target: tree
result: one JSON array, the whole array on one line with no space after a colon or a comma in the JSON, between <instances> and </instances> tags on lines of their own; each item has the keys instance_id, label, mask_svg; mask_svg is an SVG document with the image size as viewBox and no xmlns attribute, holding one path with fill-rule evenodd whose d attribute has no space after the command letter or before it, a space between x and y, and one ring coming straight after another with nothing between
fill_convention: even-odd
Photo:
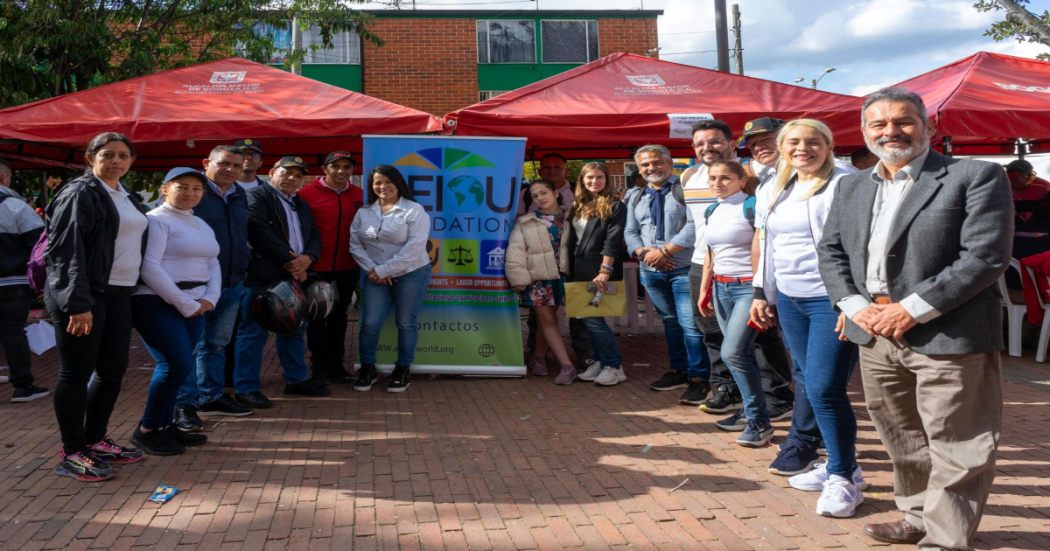
<instances>
[{"instance_id":1,"label":"tree","mask_svg":"<svg viewBox=\"0 0 1050 551\"><path fill-rule=\"evenodd\" d=\"M1027 10L1025 6L1029 5L1029 0L979 0L972 5L980 12L997 11L1006 11L1005 20L994 23L983 35L992 37L998 42L1012 37L1019 42L1039 43L1050 47L1050 12L1044 10L1041 15L1037 15ZM1041 53L1037 57L1041 59L1050 59L1050 53Z\"/></svg>"},{"instance_id":2,"label":"tree","mask_svg":"<svg viewBox=\"0 0 1050 551\"><path fill-rule=\"evenodd\" d=\"M282 30L296 16L304 30L312 23L318 26L321 44L310 45L310 49L331 48L333 35L338 32L355 32L363 38L379 45L383 42L368 30L372 17L347 6L363 0L2 0L0 4L0 108L21 104L160 71L238 55L264 64L276 52L283 54L287 65L299 65L307 51L275 47L273 32L258 32L256 26L261 23Z\"/></svg>"}]
</instances>

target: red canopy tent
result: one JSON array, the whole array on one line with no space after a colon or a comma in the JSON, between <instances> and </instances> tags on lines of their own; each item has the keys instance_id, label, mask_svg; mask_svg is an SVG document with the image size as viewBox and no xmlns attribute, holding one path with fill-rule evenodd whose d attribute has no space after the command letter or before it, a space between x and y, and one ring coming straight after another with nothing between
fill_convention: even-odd
<instances>
[{"instance_id":1,"label":"red canopy tent","mask_svg":"<svg viewBox=\"0 0 1050 551\"><path fill-rule=\"evenodd\" d=\"M832 129L839 145L853 148L863 146L859 117L862 99L663 61L626 53L617 53L563 73L448 114L445 118L446 133L467 136L523 136L528 138L528 148L534 153L557 151L573 158L627 158L635 148L648 143L664 144L679 156L692 156L687 116L673 117L668 115L707 115L727 122L738 135L747 121L766 115L787 120L805 117L822 120ZM672 118L681 123L675 125L676 135L672 137Z\"/></svg>"},{"instance_id":2,"label":"red canopy tent","mask_svg":"<svg viewBox=\"0 0 1050 551\"><path fill-rule=\"evenodd\" d=\"M1017 138L1031 141L1031 151L1050 151L1050 62L1041 61L985 52L981 52L895 85L917 93L923 97L929 114L938 124L938 142L942 143L949 136L953 152L967 154L1013 153Z\"/></svg>"},{"instance_id":3,"label":"red canopy tent","mask_svg":"<svg viewBox=\"0 0 1050 551\"><path fill-rule=\"evenodd\" d=\"M326 153L335 150L361 151L361 134L413 134L440 130L440 121L430 114L332 86L237 57L131 79L0 111L0 156L16 161L16 167L45 166L83 167L83 147L96 134L110 130L125 134L135 143L138 157L133 168L139 170L166 170L174 166L198 166L213 146L245 138L261 140L267 161L286 155L302 156L311 166L319 165Z\"/></svg>"}]
</instances>

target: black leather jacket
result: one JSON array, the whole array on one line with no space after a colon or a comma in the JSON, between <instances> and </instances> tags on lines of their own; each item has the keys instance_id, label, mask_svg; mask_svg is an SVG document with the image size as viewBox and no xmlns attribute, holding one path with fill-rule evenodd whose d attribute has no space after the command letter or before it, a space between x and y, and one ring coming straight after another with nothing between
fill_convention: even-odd
<instances>
[{"instance_id":1,"label":"black leather jacket","mask_svg":"<svg viewBox=\"0 0 1050 551\"><path fill-rule=\"evenodd\" d=\"M46 292L67 315L74 315L90 311L95 301L93 295L102 292L108 283L115 254L115 244L119 228L119 214L103 183L93 175L83 175L62 186L53 200L47 207L46 226L48 245L45 251L47 278ZM145 209L133 193L130 197L144 214ZM142 250L144 254L148 231L142 236Z\"/></svg>"},{"instance_id":2,"label":"black leather jacket","mask_svg":"<svg viewBox=\"0 0 1050 551\"><path fill-rule=\"evenodd\" d=\"M288 218L278 196L279 191L271 184L264 183L248 191L248 237L251 247L252 257L247 270L246 284L252 286L264 286L277 279L286 279L291 276L284 268L284 264L293 260L288 231ZM321 252L321 237L315 226L310 205L296 195L293 200L298 217L304 245L303 254L309 255L315 263Z\"/></svg>"}]
</instances>

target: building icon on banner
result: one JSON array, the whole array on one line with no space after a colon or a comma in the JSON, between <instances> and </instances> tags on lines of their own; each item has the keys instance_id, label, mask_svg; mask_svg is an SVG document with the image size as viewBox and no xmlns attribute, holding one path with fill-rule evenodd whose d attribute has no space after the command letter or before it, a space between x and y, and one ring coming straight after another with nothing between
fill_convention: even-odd
<instances>
[{"instance_id":1,"label":"building icon on banner","mask_svg":"<svg viewBox=\"0 0 1050 551\"><path fill-rule=\"evenodd\" d=\"M504 265L506 250L498 245L487 253L488 261L487 269L492 270L503 270Z\"/></svg>"}]
</instances>

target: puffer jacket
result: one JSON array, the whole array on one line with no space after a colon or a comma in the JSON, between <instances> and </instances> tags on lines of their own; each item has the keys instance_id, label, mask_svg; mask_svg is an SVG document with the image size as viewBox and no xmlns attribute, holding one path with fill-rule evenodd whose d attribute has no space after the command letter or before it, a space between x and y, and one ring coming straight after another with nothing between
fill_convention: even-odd
<instances>
[{"instance_id":1,"label":"puffer jacket","mask_svg":"<svg viewBox=\"0 0 1050 551\"><path fill-rule=\"evenodd\" d=\"M558 263L547 226L535 214L529 213L518 218L511 232L505 256L505 274L511 286L527 285L535 281L559 279L560 275Z\"/></svg>"}]
</instances>

